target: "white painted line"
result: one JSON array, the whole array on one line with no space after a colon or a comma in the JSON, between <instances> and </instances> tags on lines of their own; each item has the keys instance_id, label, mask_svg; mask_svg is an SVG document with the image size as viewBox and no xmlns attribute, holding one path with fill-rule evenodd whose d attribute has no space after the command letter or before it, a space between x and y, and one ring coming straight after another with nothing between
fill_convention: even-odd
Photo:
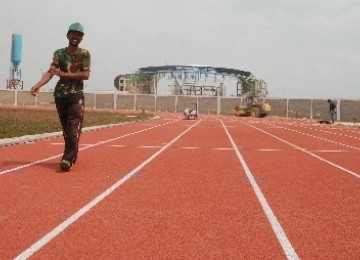
<instances>
[{"instance_id":1,"label":"white painted line","mask_svg":"<svg viewBox=\"0 0 360 260\"><path fill-rule=\"evenodd\" d=\"M79 146L83 146L86 147L94 145L93 143L80 143ZM64 145L64 144L63 143L63 145Z\"/></svg>"},{"instance_id":2,"label":"white painted line","mask_svg":"<svg viewBox=\"0 0 360 260\"><path fill-rule=\"evenodd\" d=\"M178 149L191 150L200 149L200 147L181 147Z\"/></svg>"},{"instance_id":3,"label":"white painted line","mask_svg":"<svg viewBox=\"0 0 360 260\"><path fill-rule=\"evenodd\" d=\"M312 150L313 152L326 153L337 153L350 152L347 150Z\"/></svg>"},{"instance_id":4,"label":"white painted line","mask_svg":"<svg viewBox=\"0 0 360 260\"><path fill-rule=\"evenodd\" d=\"M276 139L291 146L296 149L301 151L313 157L330 165L345 172L354 176L355 177L360 179L360 175L359 174L352 171L341 166L323 158L309 151L304 148L300 147L285 140L272 134L265 131L249 124L242 122L247 125ZM347 146L349 145L345 145L343 146ZM325 140L327 139L322 139Z\"/></svg>"},{"instance_id":5,"label":"white painted line","mask_svg":"<svg viewBox=\"0 0 360 260\"><path fill-rule=\"evenodd\" d=\"M138 146L138 148L152 149L156 148L160 148L163 146Z\"/></svg>"},{"instance_id":6,"label":"white painted line","mask_svg":"<svg viewBox=\"0 0 360 260\"><path fill-rule=\"evenodd\" d=\"M155 153L125 176L118 181L79 210L48 233L16 257L15 256L15 260L27 259L36 252L61 233L72 224L84 215L108 196L119 187L128 180L135 175L144 167L152 161L159 155L173 144L200 122L200 119L197 123L188 128L183 132L171 141L165 146Z\"/></svg>"},{"instance_id":7,"label":"white painted line","mask_svg":"<svg viewBox=\"0 0 360 260\"><path fill-rule=\"evenodd\" d=\"M54 146L62 146L65 144L63 143L49 143L49 145ZM79 143L79 146L89 146L94 144L91 144Z\"/></svg>"},{"instance_id":8,"label":"white painted line","mask_svg":"<svg viewBox=\"0 0 360 260\"><path fill-rule=\"evenodd\" d=\"M230 151L231 149L231 151L235 149L231 148L213 148L213 150L226 151Z\"/></svg>"},{"instance_id":9,"label":"white painted line","mask_svg":"<svg viewBox=\"0 0 360 260\"><path fill-rule=\"evenodd\" d=\"M258 149L258 151L265 152L269 152L282 151L281 149L274 149L268 148L264 148L262 149Z\"/></svg>"},{"instance_id":10,"label":"white painted line","mask_svg":"<svg viewBox=\"0 0 360 260\"><path fill-rule=\"evenodd\" d=\"M79 151L85 150L91 148L104 144L120 139L126 137L140 133L162 126L176 122L177 121L172 121L172 122L154 126L147 128L134 132L127 134L114 138L96 143L83 148L80 148ZM13 168L8 169L3 171L0 171L0 175L2 175L10 172L14 172L27 167L41 163L47 161L57 158L61 157L64 154L60 154L36 161L35 162L23 165Z\"/></svg>"},{"instance_id":11,"label":"white painted line","mask_svg":"<svg viewBox=\"0 0 360 260\"><path fill-rule=\"evenodd\" d=\"M116 145L109 145L109 147L126 147L129 145L114 144Z\"/></svg>"},{"instance_id":12,"label":"white painted line","mask_svg":"<svg viewBox=\"0 0 360 260\"><path fill-rule=\"evenodd\" d=\"M283 129L300 134L311 137L324 141L338 145L348 148L356 150L358 150L359 152L360 148L358 147L357 147L349 145L339 142L328 139L321 137L317 136L307 133L301 132L296 130L283 127L280 127ZM246 124L245 122L242 123Z\"/></svg>"},{"instance_id":13,"label":"white painted line","mask_svg":"<svg viewBox=\"0 0 360 260\"><path fill-rule=\"evenodd\" d=\"M38 160L28 164L23 165L13 168L8 169L3 171L0 171L0 175L2 175L11 172L15 172L28 167L44 162L61 157L64 154L60 154L56 155L53 156L49 157L48 157L44 159Z\"/></svg>"},{"instance_id":14,"label":"white painted line","mask_svg":"<svg viewBox=\"0 0 360 260\"><path fill-rule=\"evenodd\" d=\"M238 158L255 193L258 199L265 214L268 219L273 230L284 252L288 259L295 260L299 259L295 250L288 239L286 234L280 224L267 201L256 181L246 163L237 146L224 123L221 121L223 127L233 147Z\"/></svg>"}]
</instances>

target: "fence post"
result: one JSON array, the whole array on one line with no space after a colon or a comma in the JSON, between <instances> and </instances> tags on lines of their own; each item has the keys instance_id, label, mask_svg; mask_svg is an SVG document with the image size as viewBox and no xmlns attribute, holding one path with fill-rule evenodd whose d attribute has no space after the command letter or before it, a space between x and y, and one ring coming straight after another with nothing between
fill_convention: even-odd
<instances>
[{"instance_id":1,"label":"fence post","mask_svg":"<svg viewBox=\"0 0 360 260\"><path fill-rule=\"evenodd\" d=\"M178 97L179 96L175 95L175 113L177 113L178 105Z\"/></svg>"},{"instance_id":2,"label":"fence post","mask_svg":"<svg viewBox=\"0 0 360 260\"><path fill-rule=\"evenodd\" d=\"M94 94L94 107L92 108L96 109L97 107L97 96L95 91Z\"/></svg>"},{"instance_id":3,"label":"fence post","mask_svg":"<svg viewBox=\"0 0 360 260\"><path fill-rule=\"evenodd\" d=\"M157 96L155 93L154 98L154 108L155 110L153 111L157 112Z\"/></svg>"},{"instance_id":4,"label":"fence post","mask_svg":"<svg viewBox=\"0 0 360 260\"><path fill-rule=\"evenodd\" d=\"M18 90L15 90L14 93L15 93L14 98L14 106L17 106L18 102Z\"/></svg>"},{"instance_id":5,"label":"fence post","mask_svg":"<svg viewBox=\"0 0 360 260\"><path fill-rule=\"evenodd\" d=\"M198 115L199 113L199 97L197 97L197 106L196 104L197 111L196 111Z\"/></svg>"},{"instance_id":6,"label":"fence post","mask_svg":"<svg viewBox=\"0 0 360 260\"><path fill-rule=\"evenodd\" d=\"M313 99L311 99L310 102L311 102L310 105L310 120L313 120Z\"/></svg>"},{"instance_id":7,"label":"fence post","mask_svg":"<svg viewBox=\"0 0 360 260\"><path fill-rule=\"evenodd\" d=\"M113 104L114 102L113 109L116 110L116 92L114 92L114 98L113 102L114 100Z\"/></svg>"},{"instance_id":8,"label":"fence post","mask_svg":"<svg viewBox=\"0 0 360 260\"><path fill-rule=\"evenodd\" d=\"M138 95L134 94L134 103L133 110L136 111L137 100L137 96Z\"/></svg>"},{"instance_id":9,"label":"fence post","mask_svg":"<svg viewBox=\"0 0 360 260\"><path fill-rule=\"evenodd\" d=\"M286 106L286 118L290 117L289 116L288 112L289 110L289 100L287 97L287 99L286 103L287 101Z\"/></svg>"}]
</instances>

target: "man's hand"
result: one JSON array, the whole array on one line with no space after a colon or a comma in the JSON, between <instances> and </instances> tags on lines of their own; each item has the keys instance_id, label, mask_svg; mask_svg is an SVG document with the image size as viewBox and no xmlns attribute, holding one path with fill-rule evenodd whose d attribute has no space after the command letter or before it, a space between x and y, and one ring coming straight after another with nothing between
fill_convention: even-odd
<instances>
[{"instance_id":1,"label":"man's hand","mask_svg":"<svg viewBox=\"0 0 360 260\"><path fill-rule=\"evenodd\" d=\"M58 68L50 68L50 71L49 69L50 74L55 75L59 77L63 77L65 76L65 72L62 71Z\"/></svg>"},{"instance_id":2,"label":"man's hand","mask_svg":"<svg viewBox=\"0 0 360 260\"><path fill-rule=\"evenodd\" d=\"M33 86L30 91L31 93L31 95L36 96L38 93L40 89L40 86Z\"/></svg>"}]
</instances>

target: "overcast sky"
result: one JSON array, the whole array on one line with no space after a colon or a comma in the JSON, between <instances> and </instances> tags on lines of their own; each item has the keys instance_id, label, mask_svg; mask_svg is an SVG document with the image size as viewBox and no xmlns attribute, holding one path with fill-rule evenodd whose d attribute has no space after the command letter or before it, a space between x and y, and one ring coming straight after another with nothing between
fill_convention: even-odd
<instances>
[{"instance_id":1,"label":"overcast sky","mask_svg":"<svg viewBox=\"0 0 360 260\"><path fill-rule=\"evenodd\" d=\"M119 74L135 72L139 67L182 64L197 64L246 70L267 82L270 97L313 98L343 98L360 99L360 0L180 0L105 0L101 1L69 0L54 1L50 0L1 0L0 18L0 89L6 88L11 57L11 35L16 32L23 36L21 69L24 89L28 89L40 79L42 72L48 69L54 50L67 46L66 32L72 22L79 21L85 27L85 35L81 47L88 49L92 56L92 69L91 78L86 82L87 90L114 90L114 78ZM54 78L44 89L53 88L55 82Z\"/></svg>"}]
</instances>

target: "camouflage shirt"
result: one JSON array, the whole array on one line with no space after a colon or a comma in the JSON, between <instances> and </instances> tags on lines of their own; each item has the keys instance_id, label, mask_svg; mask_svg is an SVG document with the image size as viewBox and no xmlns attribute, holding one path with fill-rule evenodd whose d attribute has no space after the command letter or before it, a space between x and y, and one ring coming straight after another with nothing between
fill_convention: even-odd
<instances>
[{"instance_id":1,"label":"camouflage shirt","mask_svg":"<svg viewBox=\"0 0 360 260\"><path fill-rule=\"evenodd\" d=\"M55 51L53 58L53 62L52 62L51 66L54 66L64 72L74 72L85 71L90 70L90 54L87 50L80 48L75 55L71 55L67 53L67 48L62 48ZM83 93L83 80L79 80L60 78L55 87L54 94L55 97L66 97L72 94Z\"/></svg>"}]
</instances>

